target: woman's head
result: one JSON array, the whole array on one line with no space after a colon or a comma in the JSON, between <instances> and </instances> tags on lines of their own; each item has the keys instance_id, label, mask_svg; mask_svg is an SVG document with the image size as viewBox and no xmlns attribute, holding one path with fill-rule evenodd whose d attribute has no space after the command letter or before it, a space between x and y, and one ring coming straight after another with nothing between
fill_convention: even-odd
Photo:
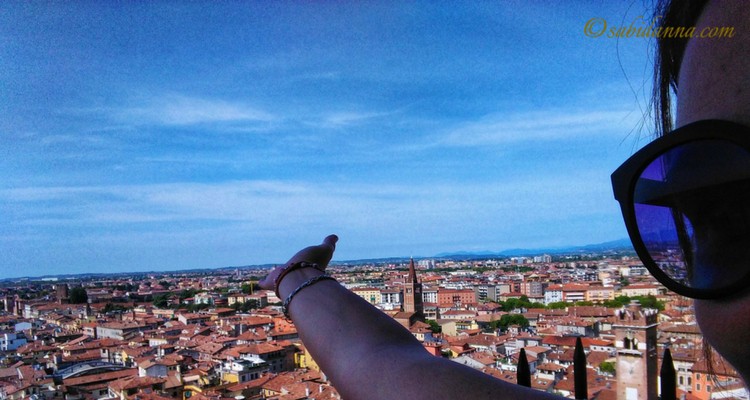
<instances>
[{"instance_id":1,"label":"woman's head","mask_svg":"<svg viewBox=\"0 0 750 400\"><path fill-rule=\"evenodd\" d=\"M661 22L666 26L695 26L698 33L705 27L733 27L734 37L714 38L694 38L687 41L663 38L659 42L655 96L655 105L658 128L663 135L671 130L672 115L670 111L674 105L676 112L675 124L678 128L700 120L719 119L750 126L750 12L741 1L729 1L713 2L699 1L685 2L679 1L661 10L665 17ZM703 333L707 340L742 373L746 380L750 377L750 319L746 317L750 311L750 288L722 299L706 300L695 300L696 314ZM745 271L750 257L721 258L721 253L711 250L711 262L719 262L723 268ZM732 247L750 249L750 237L745 235L735 239ZM714 210L710 207L703 207L702 217L709 216ZM677 100L673 105L669 90L675 90ZM727 241L723 240L713 246L727 246ZM693 163L701 164L696 158Z\"/></svg>"}]
</instances>

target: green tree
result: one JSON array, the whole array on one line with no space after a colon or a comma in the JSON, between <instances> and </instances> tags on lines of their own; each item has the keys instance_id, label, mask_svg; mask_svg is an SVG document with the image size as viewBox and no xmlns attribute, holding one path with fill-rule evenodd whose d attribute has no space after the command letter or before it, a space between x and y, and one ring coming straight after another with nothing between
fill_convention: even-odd
<instances>
[{"instance_id":1,"label":"green tree","mask_svg":"<svg viewBox=\"0 0 750 400\"><path fill-rule=\"evenodd\" d=\"M615 375L616 373L616 367L614 362L602 361L599 366L599 370L603 373L605 373Z\"/></svg>"},{"instance_id":2,"label":"green tree","mask_svg":"<svg viewBox=\"0 0 750 400\"><path fill-rule=\"evenodd\" d=\"M653 295L649 295L647 296L636 296L634 299L639 301L641 305L645 308L649 308L656 309L660 311L664 311L664 302L660 301Z\"/></svg>"},{"instance_id":3,"label":"green tree","mask_svg":"<svg viewBox=\"0 0 750 400\"><path fill-rule=\"evenodd\" d=\"M620 296L615 297L615 300L619 302L624 305L630 303L631 299L629 296L622 295Z\"/></svg>"},{"instance_id":4,"label":"green tree","mask_svg":"<svg viewBox=\"0 0 750 400\"><path fill-rule=\"evenodd\" d=\"M197 292L197 290L190 288L192 289L186 289L182 290L179 294L179 298L180 300L181 301L185 299L193 297Z\"/></svg>"},{"instance_id":5,"label":"green tree","mask_svg":"<svg viewBox=\"0 0 750 400\"><path fill-rule=\"evenodd\" d=\"M546 305L547 309L565 309L569 304L565 302L553 302Z\"/></svg>"},{"instance_id":6,"label":"green tree","mask_svg":"<svg viewBox=\"0 0 750 400\"><path fill-rule=\"evenodd\" d=\"M75 304L83 304L88 302L88 296L86 290L82 287L76 287L71 289L69 293L69 299L70 303Z\"/></svg>"},{"instance_id":7,"label":"green tree","mask_svg":"<svg viewBox=\"0 0 750 400\"><path fill-rule=\"evenodd\" d=\"M154 307L161 308L161 309L168 308L169 304L169 295L165 294L160 294L155 296L152 303Z\"/></svg>"},{"instance_id":8,"label":"green tree","mask_svg":"<svg viewBox=\"0 0 750 400\"><path fill-rule=\"evenodd\" d=\"M529 299L525 296L521 296L521 298L510 298L504 302L500 303L504 311L510 312L517 309L526 308L530 308L533 304L527 300Z\"/></svg>"},{"instance_id":9,"label":"green tree","mask_svg":"<svg viewBox=\"0 0 750 400\"><path fill-rule=\"evenodd\" d=\"M133 284L129 283L127 283L125 284L120 285L116 285L112 288L115 290L123 291L128 292L135 290L136 288Z\"/></svg>"},{"instance_id":10,"label":"green tree","mask_svg":"<svg viewBox=\"0 0 750 400\"><path fill-rule=\"evenodd\" d=\"M442 331L442 327L434 320L429 319L425 322L429 324L433 333L439 333Z\"/></svg>"},{"instance_id":11,"label":"green tree","mask_svg":"<svg viewBox=\"0 0 750 400\"><path fill-rule=\"evenodd\" d=\"M614 308L620 308L630 303L630 297L626 296L619 296L614 299L605 301L603 304L605 307Z\"/></svg>"},{"instance_id":12,"label":"green tree","mask_svg":"<svg viewBox=\"0 0 750 400\"><path fill-rule=\"evenodd\" d=\"M494 329L500 328L505 331L510 325L518 325L524 328L529 327L529 321L521 314L504 314L499 320L495 320L490 323L490 327Z\"/></svg>"},{"instance_id":13,"label":"green tree","mask_svg":"<svg viewBox=\"0 0 750 400\"><path fill-rule=\"evenodd\" d=\"M518 325L524 328L529 327L529 321L521 314L505 314L500 319L500 325L505 329L511 325Z\"/></svg>"}]
</instances>

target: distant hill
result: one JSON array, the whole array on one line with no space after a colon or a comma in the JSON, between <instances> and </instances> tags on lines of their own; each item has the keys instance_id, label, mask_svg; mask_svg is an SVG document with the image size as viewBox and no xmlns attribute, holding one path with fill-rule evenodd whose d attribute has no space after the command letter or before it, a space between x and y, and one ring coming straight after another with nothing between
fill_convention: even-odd
<instances>
[{"instance_id":1,"label":"distant hill","mask_svg":"<svg viewBox=\"0 0 750 400\"><path fill-rule=\"evenodd\" d=\"M573 246L553 248L547 248L525 249L520 248L503 250L498 252L485 251L473 252L462 251L442 253L435 255L436 258L450 258L465 259L476 258L499 257L529 256L545 254L553 255L570 254L600 253L610 251L634 251L630 239L620 239L618 240L595 244L591 244L580 246Z\"/></svg>"},{"instance_id":2,"label":"distant hill","mask_svg":"<svg viewBox=\"0 0 750 400\"><path fill-rule=\"evenodd\" d=\"M634 251L630 239L622 239L613 241L596 244L555 248L519 249L510 249L497 252L487 251L462 251L441 253L433 256L413 256L414 259L432 258L462 260L494 258L504 258L518 256L532 256L545 254L554 255L565 255L595 253L603 253L617 251ZM266 264L262 265L256 265L187 269L182 270L144 271L100 273L62 274L51 274L34 277L21 277L0 279L0 282L6 282L30 280L37 281L44 280L55 281L93 279L109 276L114 277L126 277L154 275L204 274L209 275L217 273L231 274L234 270L253 270L270 268L274 264ZM380 264L393 263L398 265L411 257L386 257L380 258L353 260L337 260L332 264L339 265L356 265L368 263Z\"/></svg>"}]
</instances>

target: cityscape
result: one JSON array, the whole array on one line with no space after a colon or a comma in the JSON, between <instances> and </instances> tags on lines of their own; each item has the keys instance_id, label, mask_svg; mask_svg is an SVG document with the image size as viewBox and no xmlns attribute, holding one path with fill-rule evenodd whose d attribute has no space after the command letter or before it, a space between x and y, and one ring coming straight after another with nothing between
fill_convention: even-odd
<instances>
[{"instance_id":1,"label":"cityscape","mask_svg":"<svg viewBox=\"0 0 750 400\"><path fill-rule=\"evenodd\" d=\"M328 270L340 283L403 325L434 357L445 357L515 385L520 353L524 351L531 374L531 388L569 398L574 398L573 364L575 343L580 338L585 352L588 396L592 399L654 398L664 350L669 349L676 370L677 395L684 399L747 398L739 376L715 354L707 359L690 300L670 293L652 278L631 250L614 249L600 252L484 258L452 257L416 259L395 259L332 263ZM260 290L256 282L270 271L271 266L192 271L7 279L0 286L2 309L0 316L0 399L230 399L337 399L342 398L305 348L292 321L282 316L281 302L272 291Z\"/></svg>"},{"instance_id":2,"label":"cityscape","mask_svg":"<svg viewBox=\"0 0 750 400\"><path fill-rule=\"evenodd\" d=\"M649 4L626 2L33 2L5 0L0 3L0 102L0 255L0 400L83 399L338 399L342 397L306 347L276 294L257 286L280 259L332 232L342 238L328 272L342 285L402 325L429 353L514 384L524 384L527 364L532 389L575 399L575 378L584 366L588 399L653 399L659 395L662 367L672 360L678 399L749 398L736 372L705 347L690 300L671 293L651 277L634 253L612 192L610 173L651 139L652 42L644 38L592 37L586 28L591 20L614 31L648 22ZM605 245L562 248L586 242ZM495 252L491 249L536 249Z\"/></svg>"}]
</instances>

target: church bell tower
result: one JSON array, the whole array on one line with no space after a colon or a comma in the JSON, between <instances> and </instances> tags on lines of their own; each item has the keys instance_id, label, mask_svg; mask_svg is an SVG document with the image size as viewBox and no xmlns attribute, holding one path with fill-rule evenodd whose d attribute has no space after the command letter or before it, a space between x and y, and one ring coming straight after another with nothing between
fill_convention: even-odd
<instances>
[{"instance_id":1,"label":"church bell tower","mask_svg":"<svg viewBox=\"0 0 750 400\"><path fill-rule=\"evenodd\" d=\"M403 311L417 314L417 319L424 319L424 313L422 289L422 284L418 281L414 260L410 258L409 273L404 285L404 294Z\"/></svg>"}]
</instances>

